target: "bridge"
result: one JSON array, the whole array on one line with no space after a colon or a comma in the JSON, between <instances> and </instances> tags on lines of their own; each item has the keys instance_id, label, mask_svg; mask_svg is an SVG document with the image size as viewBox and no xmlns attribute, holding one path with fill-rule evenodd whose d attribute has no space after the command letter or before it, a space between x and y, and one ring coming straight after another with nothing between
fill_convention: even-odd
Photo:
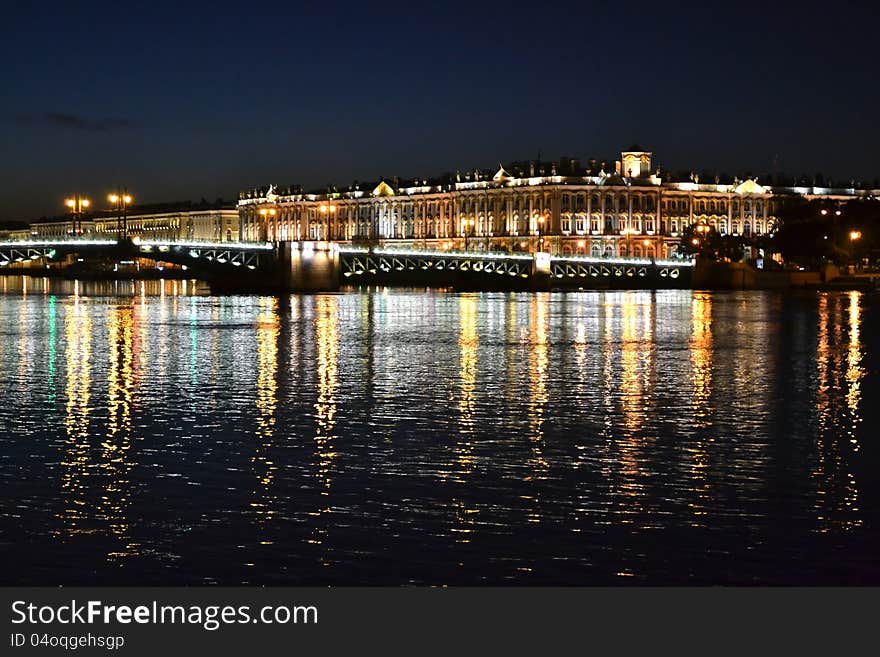
<instances>
[{"instance_id":1,"label":"bridge","mask_svg":"<svg viewBox=\"0 0 880 657\"><path fill-rule=\"evenodd\" d=\"M579 256L486 251L469 252L421 250L387 245L363 246L332 242L228 242L135 240L99 239L69 239L34 241L0 242L0 267L32 260L56 261L72 253L83 257L142 258L183 266L218 290L296 290L311 291L339 289L340 284L420 285L483 289L616 288L626 287L643 288L690 287L693 261Z\"/></svg>"},{"instance_id":2,"label":"bridge","mask_svg":"<svg viewBox=\"0 0 880 657\"><path fill-rule=\"evenodd\" d=\"M689 287L694 263L690 260L661 260L642 258L624 258L499 252L463 252L405 249L392 247L372 248L347 246L338 246L342 278L354 281L369 281L403 283L416 283L447 280L454 283L469 283L478 287L511 287L514 280L520 287L525 280L537 283L539 287L642 287Z\"/></svg>"},{"instance_id":3,"label":"bridge","mask_svg":"<svg viewBox=\"0 0 880 657\"><path fill-rule=\"evenodd\" d=\"M267 243L254 243L238 242L216 243L204 241L163 241L101 239L64 239L60 240L18 241L0 242L0 267L11 263L42 259L53 261L71 253L128 257L139 256L176 264L192 264L193 260L203 259L204 261L233 266L244 266L253 270L260 265L262 256L264 264L270 260L267 255L274 251L274 245Z\"/></svg>"}]
</instances>

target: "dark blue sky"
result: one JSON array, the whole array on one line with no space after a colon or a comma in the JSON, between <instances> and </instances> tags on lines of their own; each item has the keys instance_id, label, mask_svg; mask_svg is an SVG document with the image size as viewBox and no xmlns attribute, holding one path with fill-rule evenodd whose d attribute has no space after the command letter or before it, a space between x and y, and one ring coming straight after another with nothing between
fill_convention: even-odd
<instances>
[{"instance_id":1,"label":"dark blue sky","mask_svg":"<svg viewBox=\"0 0 880 657\"><path fill-rule=\"evenodd\" d=\"M62 211L62 197L78 190L102 200L109 188L124 183L143 203L236 196L241 189L268 184L317 186L395 176L425 176L541 155L609 158L636 141L653 150L663 168L763 173L774 167L794 174L822 172L833 177L878 178L878 17L871 3L685 3L658 1L598 3L261 3L129 2L53 3L6 2L0 32L3 60L0 219L27 219Z\"/></svg>"}]
</instances>

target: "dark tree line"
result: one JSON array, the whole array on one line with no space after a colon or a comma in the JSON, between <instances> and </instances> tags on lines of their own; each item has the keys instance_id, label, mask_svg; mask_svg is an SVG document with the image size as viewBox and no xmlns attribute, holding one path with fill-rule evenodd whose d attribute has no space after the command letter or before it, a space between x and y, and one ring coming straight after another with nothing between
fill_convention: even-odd
<instances>
[{"instance_id":1,"label":"dark tree line","mask_svg":"<svg viewBox=\"0 0 880 657\"><path fill-rule=\"evenodd\" d=\"M823 199L808 200L801 198L793 198L783 204L777 214L777 224L769 234L753 236L723 235L709 225L692 224L683 232L679 249L681 253L718 260L741 260L751 247L764 250L766 255L780 253L784 261L804 266L813 267L828 263L843 265L867 261L873 263L880 260L880 201L872 199L861 199L840 203Z\"/></svg>"},{"instance_id":2,"label":"dark tree line","mask_svg":"<svg viewBox=\"0 0 880 657\"><path fill-rule=\"evenodd\" d=\"M793 199L783 205L778 213L779 225L771 241L773 250L782 254L785 260L804 265L819 265L829 261L841 265L869 260L876 260L880 252L880 232L877 228L880 223L880 201L872 199L860 199L842 203L819 199L813 200Z\"/></svg>"}]
</instances>

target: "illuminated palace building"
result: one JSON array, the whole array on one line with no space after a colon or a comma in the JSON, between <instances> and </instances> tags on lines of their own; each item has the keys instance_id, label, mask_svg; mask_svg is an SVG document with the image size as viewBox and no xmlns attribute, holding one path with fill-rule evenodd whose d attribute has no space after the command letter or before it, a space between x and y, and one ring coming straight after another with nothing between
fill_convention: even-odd
<instances>
[{"instance_id":1,"label":"illuminated palace building","mask_svg":"<svg viewBox=\"0 0 880 657\"><path fill-rule=\"evenodd\" d=\"M296 241L303 240L386 243L430 249L544 251L561 254L666 257L674 255L679 233L691 224L703 222L723 233L753 235L771 232L781 200L792 195L845 200L877 193L870 190L764 186L755 179L707 182L692 174L687 181L675 181L652 166L652 153L633 146L611 166L597 166L594 160L585 168L576 160L565 159L557 163L525 162L494 170L459 173L434 180L382 181L375 185L352 185L345 191L334 190L311 194L295 188L280 190L275 187L241 194L238 202L241 240Z\"/></svg>"}]
</instances>

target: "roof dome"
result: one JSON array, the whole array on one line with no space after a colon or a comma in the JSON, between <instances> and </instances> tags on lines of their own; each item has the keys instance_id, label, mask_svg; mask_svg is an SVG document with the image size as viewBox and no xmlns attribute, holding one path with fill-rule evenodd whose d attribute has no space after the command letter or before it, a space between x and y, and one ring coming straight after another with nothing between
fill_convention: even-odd
<instances>
[{"instance_id":1,"label":"roof dome","mask_svg":"<svg viewBox=\"0 0 880 657\"><path fill-rule=\"evenodd\" d=\"M748 179L738 185L735 189L734 192L741 195L746 194L763 194L767 192L766 188L757 183L757 181L752 179Z\"/></svg>"},{"instance_id":2,"label":"roof dome","mask_svg":"<svg viewBox=\"0 0 880 657\"><path fill-rule=\"evenodd\" d=\"M381 181L373 191L372 194L374 196L394 196L395 194L393 188L384 181Z\"/></svg>"}]
</instances>

